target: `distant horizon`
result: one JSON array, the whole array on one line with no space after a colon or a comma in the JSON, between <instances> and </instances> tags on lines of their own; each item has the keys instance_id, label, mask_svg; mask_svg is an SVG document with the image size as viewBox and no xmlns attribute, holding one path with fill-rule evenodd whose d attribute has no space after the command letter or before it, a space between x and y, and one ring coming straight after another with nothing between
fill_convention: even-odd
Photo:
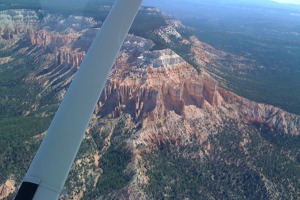
<instances>
[{"instance_id":1,"label":"distant horizon","mask_svg":"<svg viewBox=\"0 0 300 200\"><path fill-rule=\"evenodd\" d=\"M277 3L292 4L296 4L300 5L300 0L272 0Z\"/></svg>"},{"instance_id":2,"label":"distant horizon","mask_svg":"<svg viewBox=\"0 0 300 200\"><path fill-rule=\"evenodd\" d=\"M300 0L269 0L267 1L281 4L289 4L300 5ZM143 3L143 4L150 5L154 2L161 2L158 0L144 0ZM182 1L194 3L199 3L199 0L182 0ZM253 0L240 0L245 3L247 2L249 3L253 3ZM225 3L227 1L232 2L232 0L222 0L221 2ZM255 0L254 2L256 3L260 1ZM161 3L162 3L165 1L163 0Z\"/></svg>"}]
</instances>

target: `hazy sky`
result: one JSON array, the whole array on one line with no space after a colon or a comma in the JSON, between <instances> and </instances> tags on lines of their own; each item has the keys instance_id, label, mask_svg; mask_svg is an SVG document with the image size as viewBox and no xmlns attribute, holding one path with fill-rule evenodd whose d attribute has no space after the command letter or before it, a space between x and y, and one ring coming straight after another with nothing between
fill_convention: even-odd
<instances>
[{"instance_id":1,"label":"hazy sky","mask_svg":"<svg viewBox=\"0 0 300 200\"><path fill-rule=\"evenodd\" d=\"M282 3L289 3L296 4L300 4L300 0L274 0L275 2Z\"/></svg>"},{"instance_id":2,"label":"hazy sky","mask_svg":"<svg viewBox=\"0 0 300 200\"><path fill-rule=\"evenodd\" d=\"M300 6L300 0L271 0L278 3L296 4L299 4ZM202 0L186 0L184 1L193 2L198 2ZM145 4L146 1L148 4L150 4L150 2L154 1L152 0L143 0ZM157 0L155 0L155 2L160 2ZM247 1L251 2L253 0L249 0ZM166 2L169 0L163 0ZM246 2L247 0L243 0ZM259 1L254 1L257 2ZM225 0L224 2L226 2Z\"/></svg>"}]
</instances>

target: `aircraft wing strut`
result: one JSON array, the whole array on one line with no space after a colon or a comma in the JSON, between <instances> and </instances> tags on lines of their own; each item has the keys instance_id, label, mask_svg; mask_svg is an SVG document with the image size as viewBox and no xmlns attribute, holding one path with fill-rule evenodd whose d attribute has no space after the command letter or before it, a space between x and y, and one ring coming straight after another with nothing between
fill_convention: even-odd
<instances>
[{"instance_id":1,"label":"aircraft wing strut","mask_svg":"<svg viewBox=\"0 0 300 200\"><path fill-rule=\"evenodd\" d=\"M54 200L58 199L62 190L83 138L86 129L105 84L108 76L131 25L136 15L141 4L142 0L117 0L110 13L96 37L75 77L48 130L47 133L24 178L15 200Z\"/></svg>"}]
</instances>

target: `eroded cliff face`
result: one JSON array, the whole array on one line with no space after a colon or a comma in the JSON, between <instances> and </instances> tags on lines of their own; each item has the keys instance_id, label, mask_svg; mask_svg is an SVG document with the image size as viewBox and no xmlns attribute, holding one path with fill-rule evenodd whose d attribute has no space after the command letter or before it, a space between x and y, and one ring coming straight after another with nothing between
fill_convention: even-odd
<instances>
[{"instance_id":1,"label":"eroded cliff face","mask_svg":"<svg viewBox=\"0 0 300 200\"><path fill-rule=\"evenodd\" d=\"M195 114L190 112L192 107L196 110L206 113L212 113L217 116L217 112L221 112L219 117L211 117L212 122L217 120L221 115L229 117L236 120L241 120L250 122L255 121L268 124L272 127L282 131L287 134L299 135L299 130L300 123L298 116L285 112L278 108L250 101L224 89L218 87L218 83L205 72L198 74L196 70L182 59L175 63L169 59L170 54L174 57L180 57L170 50L163 50L161 51L147 52L146 55L153 58L151 61L155 63L155 57L162 58L166 58L159 67L153 67L152 63L147 66L143 65L145 67L123 66L119 68L115 68L103 92L98 109L102 116L111 115L115 117L119 116L123 113L130 113L136 120L149 117L154 120L160 120L168 116L171 111L178 115L186 117L192 116ZM106 105L111 105L108 109ZM221 118L219 123L222 123Z\"/></svg>"},{"instance_id":2,"label":"eroded cliff face","mask_svg":"<svg viewBox=\"0 0 300 200\"><path fill-rule=\"evenodd\" d=\"M55 58L54 64L68 66L78 69L83 59L88 48L84 49L83 43L88 46L90 45L97 31L90 28L96 25L100 25L102 22L96 22L93 18L69 15L69 17L57 16L47 13L43 13L42 11L22 10L6 10L0 12L0 17L1 21L0 26L0 41L7 46L5 47L30 48L30 54L39 54L42 56L51 56ZM42 61L43 57L40 58ZM78 48L79 45L81 49Z\"/></svg>"},{"instance_id":3,"label":"eroded cliff face","mask_svg":"<svg viewBox=\"0 0 300 200\"><path fill-rule=\"evenodd\" d=\"M4 11L0 11L0 42L4 42L5 44L9 43L12 44L18 39L17 36L23 34L27 32L27 30L33 27L37 26L37 25L39 21L37 13L35 11L27 10L6 10Z\"/></svg>"}]
</instances>

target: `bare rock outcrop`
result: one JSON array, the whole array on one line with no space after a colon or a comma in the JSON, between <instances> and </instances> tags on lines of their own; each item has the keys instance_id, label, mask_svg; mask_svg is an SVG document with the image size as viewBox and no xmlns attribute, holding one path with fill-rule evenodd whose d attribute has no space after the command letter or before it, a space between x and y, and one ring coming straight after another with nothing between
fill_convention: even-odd
<instances>
[{"instance_id":1,"label":"bare rock outcrop","mask_svg":"<svg viewBox=\"0 0 300 200\"><path fill-rule=\"evenodd\" d=\"M177 30L178 27L182 27L183 26L179 21L173 20L167 20L167 26L164 26L159 29L156 30L155 29L153 33L157 35L161 38L167 43L171 43L172 41L171 37L174 37L179 40L183 38L182 37L180 33Z\"/></svg>"},{"instance_id":2,"label":"bare rock outcrop","mask_svg":"<svg viewBox=\"0 0 300 200\"><path fill-rule=\"evenodd\" d=\"M218 87L218 83L206 73L199 74L192 66L185 62L180 62L174 63L169 59L165 62L161 62L159 68L154 68L152 63L148 67L131 69L131 74L125 68L115 70L119 73L113 73L110 77L108 82L103 92L98 109L101 115L107 115L118 116L123 113L129 113L133 115L136 120L144 116L150 117L153 119L161 119L166 117L170 111L180 116L186 116L193 115L190 111L191 106L200 111L213 114L212 121L216 120L222 121L219 117L224 116L240 121L251 122L261 122L275 129L287 134L299 135L300 129L300 117L286 112L278 108L271 106L250 101L224 89ZM162 55L170 55L175 56L174 52L170 53L169 50L163 50L159 52L152 52L153 56L159 57ZM154 58L151 62L155 62Z\"/></svg>"},{"instance_id":3,"label":"bare rock outcrop","mask_svg":"<svg viewBox=\"0 0 300 200\"><path fill-rule=\"evenodd\" d=\"M0 199L4 199L8 197L8 196L16 191L16 184L14 180L8 179L4 184L0 185Z\"/></svg>"},{"instance_id":4,"label":"bare rock outcrop","mask_svg":"<svg viewBox=\"0 0 300 200\"><path fill-rule=\"evenodd\" d=\"M16 35L17 35L25 33L29 28L36 27L37 24L39 20L38 16L36 12L31 10L19 9L21 10L8 10L0 11L0 39L9 40L15 39Z\"/></svg>"},{"instance_id":5,"label":"bare rock outcrop","mask_svg":"<svg viewBox=\"0 0 300 200\"><path fill-rule=\"evenodd\" d=\"M232 105L232 108L234 108L236 113L239 113L239 116L245 121L258 123L262 125L266 125L273 129L280 131L286 134L296 135L300 135L300 117L294 114L289 113L279 108L272 106L251 101L247 99L238 96L233 93L219 87L218 91L224 102L228 105Z\"/></svg>"},{"instance_id":6,"label":"bare rock outcrop","mask_svg":"<svg viewBox=\"0 0 300 200\"><path fill-rule=\"evenodd\" d=\"M39 47L47 47L58 48L69 45L73 42L75 42L80 36L80 34L73 31L70 31L64 34L59 34L54 32L50 32L46 30L39 30L34 28L30 28L29 30L28 28L28 36L30 40L31 44L31 45Z\"/></svg>"},{"instance_id":7,"label":"bare rock outcrop","mask_svg":"<svg viewBox=\"0 0 300 200\"><path fill-rule=\"evenodd\" d=\"M185 63L184 59L182 58L170 49L166 49L164 50L148 52L143 53L142 55L138 57L137 61L137 65L144 68L147 67L159 68L163 67L176 65L180 64Z\"/></svg>"},{"instance_id":8,"label":"bare rock outcrop","mask_svg":"<svg viewBox=\"0 0 300 200\"><path fill-rule=\"evenodd\" d=\"M57 59L57 64L60 65L67 65L79 69L80 64L81 64L86 53L84 52L77 51L73 51L67 48L62 48L58 50Z\"/></svg>"}]
</instances>

